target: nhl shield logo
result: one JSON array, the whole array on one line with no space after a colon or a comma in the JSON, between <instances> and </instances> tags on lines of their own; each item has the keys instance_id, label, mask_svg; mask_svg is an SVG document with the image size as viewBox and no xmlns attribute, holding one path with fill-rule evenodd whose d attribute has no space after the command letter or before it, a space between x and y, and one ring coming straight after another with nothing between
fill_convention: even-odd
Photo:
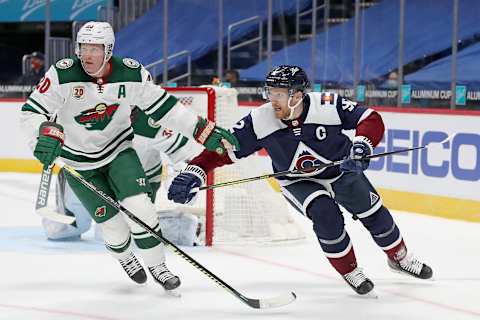
<instances>
[{"instance_id":1,"label":"nhl shield logo","mask_svg":"<svg viewBox=\"0 0 480 320\"><path fill-rule=\"evenodd\" d=\"M116 104L108 105L104 103L99 103L93 108L83 111L78 115L74 117L77 123L84 126L88 130L103 130L109 124L119 107L118 103Z\"/></svg>"},{"instance_id":2,"label":"nhl shield logo","mask_svg":"<svg viewBox=\"0 0 480 320\"><path fill-rule=\"evenodd\" d=\"M97 207L95 211L95 216L100 218L105 216L106 214L106 206L100 206L102 207Z\"/></svg>"}]
</instances>

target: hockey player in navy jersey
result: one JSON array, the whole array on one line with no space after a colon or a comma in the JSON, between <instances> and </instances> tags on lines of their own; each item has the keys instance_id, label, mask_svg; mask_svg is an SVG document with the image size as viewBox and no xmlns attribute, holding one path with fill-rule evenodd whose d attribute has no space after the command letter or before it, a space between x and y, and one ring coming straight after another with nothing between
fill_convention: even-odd
<instances>
[{"instance_id":1,"label":"hockey player in navy jersey","mask_svg":"<svg viewBox=\"0 0 480 320\"><path fill-rule=\"evenodd\" d=\"M370 163L358 159L372 153L384 134L384 126L381 116L373 110L346 99L334 93L322 92L305 93L309 83L305 72L298 66L280 66L273 69L266 77L264 96L269 102L254 110L234 125L232 131L240 143L240 148L221 155L214 152L205 151L191 161L184 171L175 178L169 190L169 199L179 203L188 203L193 201L196 195L192 189L205 183L206 173L219 166L230 164L259 150L265 148L271 158L274 172L299 169L346 158L342 165L325 169L312 169L307 172L283 176L277 178L284 196L296 209L312 220L313 228L321 247L332 266L358 294L363 295L372 291L374 285L358 266L351 239L344 227L344 221L339 204L348 210L370 232L375 243L386 253L388 265L392 270L423 279L431 278L433 273L430 267L409 254L399 229L378 193L363 173ZM356 129L356 134L352 142L341 130Z\"/></svg>"}]
</instances>

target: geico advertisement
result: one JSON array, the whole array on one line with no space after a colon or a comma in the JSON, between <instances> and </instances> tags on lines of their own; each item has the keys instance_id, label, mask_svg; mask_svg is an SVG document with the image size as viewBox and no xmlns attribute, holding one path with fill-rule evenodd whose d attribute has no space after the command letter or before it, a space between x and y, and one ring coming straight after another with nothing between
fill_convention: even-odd
<instances>
[{"instance_id":1,"label":"geico advertisement","mask_svg":"<svg viewBox=\"0 0 480 320\"><path fill-rule=\"evenodd\" d=\"M480 117L476 116L444 115L408 113L381 112L386 128L384 138L374 152L378 153L413 147L428 146L422 149L379 158L371 161L367 174L377 186L395 190L424 193L473 200L480 200L480 195L478 191L480 176L480 163L479 159L480 147ZM439 143L448 138L445 143Z\"/></svg>"}]
</instances>

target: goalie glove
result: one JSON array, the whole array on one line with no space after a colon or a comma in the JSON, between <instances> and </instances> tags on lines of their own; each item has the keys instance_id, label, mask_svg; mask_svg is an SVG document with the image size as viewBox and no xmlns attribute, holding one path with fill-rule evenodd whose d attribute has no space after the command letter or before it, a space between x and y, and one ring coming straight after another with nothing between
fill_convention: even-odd
<instances>
[{"instance_id":1,"label":"goalie glove","mask_svg":"<svg viewBox=\"0 0 480 320\"><path fill-rule=\"evenodd\" d=\"M193 134L196 141L204 146L207 150L216 152L219 154L223 154L227 148L235 150L239 150L240 148L239 143L236 137L231 133L223 128L216 126L214 122L208 120L198 116L198 120Z\"/></svg>"},{"instance_id":2,"label":"goalie glove","mask_svg":"<svg viewBox=\"0 0 480 320\"><path fill-rule=\"evenodd\" d=\"M358 136L353 139L353 144L350 151L350 155L346 159L345 161L340 164L340 170L343 172L351 172L360 173L367 169L371 160L359 160L373 153L373 148L372 144L368 138L362 136Z\"/></svg>"},{"instance_id":3,"label":"goalie glove","mask_svg":"<svg viewBox=\"0 0 480 320\"><path fill-rule=\"evenodd\" d=\"M168 199L173 201L177 203L186 204L193 204L196 199L198 191L196 192L190 192L195 188L199 187L206 182L206 175L205 171L201 168L193 165L188 165L178 176L174 178L169 188L168 195Z\"/></svg>"}]
</instances>

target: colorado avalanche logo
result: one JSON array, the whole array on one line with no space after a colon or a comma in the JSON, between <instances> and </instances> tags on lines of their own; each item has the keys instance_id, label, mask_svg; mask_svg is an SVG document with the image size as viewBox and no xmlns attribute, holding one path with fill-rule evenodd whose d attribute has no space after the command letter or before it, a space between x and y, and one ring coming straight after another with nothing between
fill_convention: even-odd
<instances>
[{"instance_id":1,"label":"colorado avalanche logo","mask_svg":"<svg viewBox=\"0 0 480 320\"><path fill-rule=\"evenodd\" d=\"M301 141L298 146L295 154L292 160L289 170L306 169L302 173L290 174L288 175L295 178L300 176L305 177L317 175L325 170L325 168L321 169L315 168L322 164L328 163L332 162L330 160L326 159L318 154L313 150L303 143Z\"/></svg>"},{"instance_id":2,"label":"colorado avalanche logo","mask_svg":"<svg viewBox=\"0 0 480 320\"><path fill-rule=\"evenodd\" d=\"M114 114L119 108L119 104L108 105L104 103L98 103L95 107L81 112L80 115L75 116L76 122L84 126L88 130L103 130L110 122Z\"/></svg>"},{"instance_id":3,"label":"colorado avalanche logo","mask_svg":"<svg viewBox=\"0 0 480 320\"><path fill-rule=\"evenodd\" d=\"M295 166L298 169L306 169L303 173L308 173L316 171L315 167L319 166L322 163L312 155L307 153L305 153L300 156L297 160Z\"/></svg>"}]
</instances>

